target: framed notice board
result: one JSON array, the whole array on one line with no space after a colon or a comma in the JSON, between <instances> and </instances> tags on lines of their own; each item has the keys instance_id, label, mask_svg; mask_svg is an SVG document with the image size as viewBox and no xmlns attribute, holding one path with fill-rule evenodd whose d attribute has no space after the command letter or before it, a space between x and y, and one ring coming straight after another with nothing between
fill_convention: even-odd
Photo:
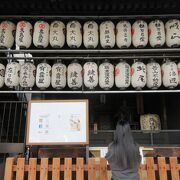
<instances>
[{"instance_id":1,"label":"framed notice board","mask_svg":"<svg viewBox=\"0 0 180 180\"><path fill-rule=\"evenodd\" d=\"M89 144L89 115L88 100L31 100L28 105L27 124L26 145L63 145L67 144L71 145L75 144L76 145L85 145Z\"/></svg>"}]
</instances>

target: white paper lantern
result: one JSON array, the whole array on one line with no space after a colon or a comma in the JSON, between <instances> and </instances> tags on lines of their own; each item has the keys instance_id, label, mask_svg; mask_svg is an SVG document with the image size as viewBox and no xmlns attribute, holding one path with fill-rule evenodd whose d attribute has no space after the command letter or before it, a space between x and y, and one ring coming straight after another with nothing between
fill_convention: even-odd
<instances>
[{"instance_id":1,"label":"white paper lantern","mask_svg":"<svg viewBox=\"0 0 180 180\"><path fill-rule=\"evenodd\" d=\"M148 28L149 32L149 42L152 48L153 47L162 47L164 45L165 41L165 30L164 23L160 20L154 20L152 21L151 21Z\"/></svg>"},{"instance_id":2,"label":"white paper lantern","mask_svg":"<svg viewBox=\"0 0 180 180\"><path fill-rule=\"evenodd\" d=\"M1 89L4 85L5 77L5 66L4 65L0 63L0 87Z\"/></svg>"},{"instance_id":3,"label":"white paper lantern","mask_svg":"<svg viewBox=\"0 0 180 180\"><path fill-rule=\"evenodd\" d=\"M71 21L67 24L66 29L67 32L66 37L67 45L71 48L79 48L81 46L82 42L82 29L81 24L77 21Z\"/></svg>"},{"instance_id":4,"label":"white paper lantern","mask_svg":"<svg viewBox=\"0 0 180 180\"><path fill-rule=\"evenodd\" d=\"M132 29L132 42L134 47L138 48L142 48L146 46L148 42L148 27L146 22L142 20L138 20L133 24Z\"/></svg>"},{"instance_id":5,"label":"white paper lantern","mask_svg":"<svg viewBox=\"0 0 180 180\"><path fill-rule=\"evenodd\" d=\"M21 66L20 65L18 62L11 62L7 64L5 74L5 82L6 86L11 88L15 87L19 85L20 69Z\"/></svg>"},{"instance_id":6,"label":"white paper lantern","mask_svg":"<svg viewBox=\"0 0 180 180\"><path fill-rule=\"evenodd\" d=\"M96 63L94 62L86 62L83 67L84 79L84 84L87 88L91 89L95 88L98 84L98 67Z\"/></svg>"},{"instance_id":7,"label":"white paper lantern","mask_svg":"<svg viewBox=\"0 0 180 180\"><path fill-rule=\"evenodd\" d=\"M108 90L113 87L114 83L114 66L110 63L105 61L105 63L104 61L101 65L100 63L99 70L99 86L103 89Z\"/></svg>"},{"instance_id":8,"label":"white paper lantern","mask_svg":"<svg viewBox=\"0 0 180 180\"><path fill-rule=\"evenodd\" d=\"M124 61L122 61L118 63L115 67L115 83L116 87L117 87L123 90L124 89L128 88L130 86L131 80L131 68L129 64Z\"/></svg>"},{"instance_id":9,"label":"white paper lantern","mask_svg":"<svg viewBox=\"0 0 180 180\"><path fill-rule=\"evenodd\" d=\"M66 85L66 67L59 59L58 62L53 65L52 68L52 73L51 84L53 88L55 88L59 90L59 89L63 89Z\"/></svg>"},{"instance_id":10,"label":"white paper lantern","mask_svg":"<svg viewBox=\"0 0 180 180\"><path fill-rule=\"evenodd\" d=\"M178 81L180 85L180 63L178 63L177 67L178 65Z\"/></svg>"},{"instance_id":11,"label":"white paper lantern","mask_svg":"<svg viewBox=\"0 0 180 180\"><path fill-rule=\"evenodd\" d=\"M64 46L65 42L65 26L63 22L59 21L55 21L51 23L50 28L50 45L54 48L62 48Z\"/></svg>"},{"instance_id":12,"label":"white paper lantern","mask_svg":"<svg viewBox=\"0 0 180 180\"><path fill-rule=\"evenodd\" d=\"M27 89L30 88L32 88L34 86L35 82L36 67L35 66L32 62L25 62L25 63L21 65L20 74L20 86Z\"/></svg>"},{"instance_id":13,"label":"white paper lantern","mask_svg":"<svg viewBox=\"0 0 180 180\"><path fill-rule=\"evenodd\" d=\"M47 22L43 21L37 21L34 26L33 41L34 45L39 48L46 48L48 46L49 40L49 24Z\"/></svg>"},{"instance_id":14,"label":"white paper lantern","mask_svg":"<svg viewBox=\"0 0 180 180\"><path fill-rule=\"evenodd\" d=\"M180 44L180 21L177 19L174 19L167 21L165 25L166 33L166 43L168 47L178 47Z\"/></svg>"},{"instance_id":15,"label":"white paper lantern","mask_svg":"<svg viewBox=\"0 0 180 180\"><path fill-rule=\"evenodd\" d=\"M115 44L115 27L112 21L105 21L101 23L100 26L100 43L103 49L104 48L113 48Z\"/></svg>"},{"instance_id":16,"label":"white paper lantern","mask_svg":"<svg viewBox=\"0 0 180 180\"><path fill-rule=\"evenodd\" d=\"M134 63L133 62L131 69L131 82L132 86L136 89L142 89L146 84L146 65L142 62L138 61Z\"/></svg>"},{"instance_id":17,"label":"white paper lantern","mask_svg":"<svg viewBox=\"0 0 180 180\"><path fill-rule=\"evenodd\" d=\"M45 62L38 64L36 72L36 86L41 89L43 90L44 89L48 88L50 86L51 78L51 66Z\"/></svg>"},{"instance_id":18,"label":"white paper lantern","mask_svg":"<svg viewBox=\"0 0 180 180\"><path fill-rule=\"evenodd\" d=\"M119 48L126 48L130 47L131 43L131 24L127 21L120 21L116 26L116 43Z\"/></svg>"},{"instance_id":19,"label":"white paper lantern","mask_svg":"<svg viewBox=\"0 0 180 180\"><path fill-rule=\"evenodd\" d=\"M14 43L14 39L16 27L15 24L9 21L3 21L2 23L1 21L0 28L0 48L10 48L12 47Z\"/></svg>"},{"instance_id":20,"label":"white paper lantern","mask_svg":"<svg viewBox=\"0 0 180 180\"><path fill-rule=\"evenodd\" d=\"M161 73L161 69L160 65L156 62L155 61L151 61L151 62L147 64L147 87L151 89L157 89L161 86L162 82Z\"/></svg>"},{"instance_id":21,"label":"white paper lantern","mask_svg":"<svg viewBox=\"0 0 180 180\"><path fill-rule=\"evenodd\" d=\"M175 88L178 84L178 69L176 63L173 62L169 60L165 60L167 61L164 63L163 62L162 69L162 75L163 85L167 88L171 89Z\"/></svg>"},{"instance_id":22,"label":"white paper lantern","mask_svg":"<svg viewBox=\"0 0 180 180\"><path fill-rule=\"evenodd\" d=\"M94 21L89 21L85 23L83 27L83 38L84 46L87 48L96 48L98 44L99 40L98 31L98 24Z\"/></svg>"},{"instance_id":23,"label":"white paper lantern","mask_svg":"<svg viewBox=\"0 0 180 180\"><path fill-rule=\"evenodd\" d=\"M32 26L29 22L25 21L21 21L19 22L18 22L16 30L16 44L21 48L29 48L31 46L32 40Z\"/></svg>"},{"instance_id":24,"label":"white paper lantern","mask_svg":"<svg viewBox=\"0 0 180 180\"><path fill-rule=\"evenodd\" d=\"M76 61L72 62L72 63L68 65L67 72L68 87L73 89L77 89L81 87L82 85L82 66L77 62Z\"/></svg>"}]
</instances>

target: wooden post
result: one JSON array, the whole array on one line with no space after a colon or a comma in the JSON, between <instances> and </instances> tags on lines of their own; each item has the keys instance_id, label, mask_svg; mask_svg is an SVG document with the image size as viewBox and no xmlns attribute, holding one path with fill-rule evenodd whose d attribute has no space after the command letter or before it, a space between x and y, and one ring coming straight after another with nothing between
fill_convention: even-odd
<instances>
[{"instance_id":1,"label":"wooden post","mask_svg":"<svg viewBox=\"0 0 180 180\"><path fill-rule=\"evenodd\" d=\"M100 161L100 180L107 180L108 179L107 174L107 162L105 158L101 158Z\"/></svg>"},{"instance_id":2,"label":"wooden post","mask_svg":"<svg viewBox=\"0 0 180 180\"><path fill-rule=\"evenodd\" d=\"M30 158L29 161L28 177L28 180L36 180L36 176L37 166L37 158Z\"/></svg>"},{"instance_id":3,"label":"wooden post","mask_svg":"<svg viewBox=\"0 0 180 180\"><path fill-rule=\"evenodd\" d=\"M147 172L148 180L156 180L155 175L154 161L153 157L148 157L146 158L147 168Z\"/></svg>"},{"instance_id":4,"label":"wooden post","mask_svg":"<svg viewBox=\"0 0 180 180\"><path fill-rule=\"evenodd\" d=\"M13 168L14 158L7 158L6 160L5 171L4 176L4 180L12 180L13 174Z\"/></svg>"},{"instance_id":5,"label":"wooden post","mask_svg":"<svg viewBox=\"0 0 180 180\"><path fill-rule=\"evenodd\" d=\"M141 164L139 167L139 172L138 170L139 174L140 180L143 180L143 170Z\"/></svg>"},{"instance_id":6,"label":"wooden post","mask_svg":"<svg viewBox=\"0 0 180 180\"><path fill-rule=\"evenodd\" d=\"M178 166L177 162L178 164L177 157L170 157L170 163L171 177L172 180L179 180L180 178L180 176L178 168L176 167Z\"/></svg>"},{"instance_id":7,"label":"wooden post","mask_svg":"<svg viewBox=\"0 0 180 180\"><path fill-rule=\"evenodd\" d=\"M79 180L84 180L84 159L82 158L77 158L76 161L76 179Z\"/></svg>"},{"instance_id":8,"label":"wooden post","mask_svg":"<svg viewBox=\"0 0 180 180\"><path fill-rule=\"evenodd\" d=\"M167 171L165 157L158 157L158 164L159 176L160 180L167 180Z\"/></svg>"},{"instance_id":9,"label":"wooden post","mask_svg":"<svg viewBox=\"0 0 180 180\"><path fill-rule=\"evenodd\" d=\"M40 180L48 180L48 158L41 158L40 172Z\"/></svg>"},{"instance_id":10,"label":"wooden post","mask_svg":"<svg viewBox=\"0 0 180 180\"><path fill-rule=\"evenodd\" d=\"M16 172L16 180L23 180L24 178L24 169L25 159L23 158L18 158L17 161L17 165L16 169L17 167Z\"/></svg>"},{"instance_id":11,"label":"wooden post","mask_svg":"<svg viewBox=\"0 0 180 180\"><path fill-rule=\"evenodd\" d=\"M52 171L52 180L60 180L60 158L53 158Z\"/></svg>"},{"instance_id":12,"label":"wooden post","mask_svg":"<svg viewBox=\"0 0 180 180\"><path fill-rule=\"evenodd\" d=\"M95 158L90 158L88 162L88 180L95 180L96 179L96 175L95 164Z\"/></svg>"},{"instance_id":13,"label":"wooden post","mask_svg":"<svg viewBox=\"0 0 180 180\"><path fill-rule=\"evenodd\" d=\"M64 171L64 180L72 180L72 158L65 158Z\"/></svg>"}]
</instances>

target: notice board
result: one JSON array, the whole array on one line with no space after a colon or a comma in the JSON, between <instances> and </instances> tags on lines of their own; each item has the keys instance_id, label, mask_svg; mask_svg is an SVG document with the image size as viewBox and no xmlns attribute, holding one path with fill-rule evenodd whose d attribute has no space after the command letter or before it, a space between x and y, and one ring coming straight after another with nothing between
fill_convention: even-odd
<instances>
[{"instance_id":1,"label":"notice board","mask_svg":"<svg viewBox=\"0 0 180 180\"><path fill-rule=\"evenodd\" d=\"M51 145L78 144L83 145L89 144L89 115L88 100L31 100L28 105L27 123L26 144L29 145Z\"/></svg>"}]
</instances>

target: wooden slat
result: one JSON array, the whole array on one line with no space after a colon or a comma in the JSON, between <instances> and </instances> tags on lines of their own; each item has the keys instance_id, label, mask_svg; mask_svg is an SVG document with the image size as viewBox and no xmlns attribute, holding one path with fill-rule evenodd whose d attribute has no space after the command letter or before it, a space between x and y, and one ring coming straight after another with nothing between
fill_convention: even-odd
<instances>
[{"instance_id":1,"label":"wooden slat","mask_svg":"<svg viewBox=\"0 0 180 180\"><path fill-rule=\"evenodd\" d=\"M158 161L159 175L160 180L167 180L167 173L166 162L165 157L158 157Z\"/></svg>"},{"instance_id":2,"label":"wooden slat","mask_svg":"<svg viewBox=\"0 0 180 180\"><path fill-rule=\"evenodd\" d=\"M24 169L25 159L23 158L18 158L17 161L17 165L16 176L16 180L23 180L24 178Z\"/></svg>"},{"instance_id":3,"label":"wooden slat","mask_svg":"<svg viewBox=\"0 0 180 180\"><path fill-rule=\"evenodd\" d=\"M64 180L72 180L72 158L65 158L64 171Z\"/></svg>"},{"instance_id":4,"label":"wooden slat","mask_svg":"<svg viewBox=\"0 0 180 180\"><path fill-rule=\"evenodd\" d=\"M48 158L41 158L40 172L40 180L48 180Z\"/></svg>"},{"instance_id":5,"label":"wooden slat","mask_svg":"<svg viewBox=\"0 0 180 180\"><path fill-rule=\"evenodd\" d=\"M29 161L28 176L28 180L36 180L36 176L37 166L37 158L30 158Z\"/></svg>"},{"instance_id":6,"label":"wooden slat","mask_svg":"<svg viewBox=\"0 0 180 180\"><path fill-rule=\"evenodd\" d=\"M154 159L152 157L148 157L146 158L147 168L147 172L148 180L155 180L156 179L155 176Z\"/></svg>"},{"instance_id":7,"label":"wooden slat","mask_svg":"<svg viewBox=\"0 0 180 180\"><path fill-rule=\"evenodd\" d=\"M52 171L52 180L60 180L60 158L53 158Z\"/></svg>"},{"instance_id":8,"label":"wooden slat","mask_svg":"<svg viewBox=\"0 0 180 180\"><path fill-rule=\"evenodd\" d=\"M107 174L107 162L105 158L101 158L100 161L100 180L107 180L108 179Z\"/></svg>"},{"instance_id":9,"label":"wooden slat","mask_svg":"<svg viewBox=\"0 0 180 180\"><path fill-rule=\"evenodd\" d=\"M144 173L143 168L141 165L139 168L139 172L138 170L139 174L140 180L143 180L143 171Z\"/></svg>"},{"instance_id":10,"label":"wooden slat","mask_svg":"<svg viewBox=\"0 0 180 180\"><path fill-rule=\"evenodd\" d=\"M177 166L178 160L177 162L177 157L170 157L170 163L171 175L171 179L174 180L179 180L180 178L180 174L178 168L177 170Z\"/></svg>"},{"instance_id":11,"label":"wooden slat","mask_svg":"<svg viewBox=\"0 0 180 180\"><path fill-rule=\"evenodd\" d=\"M90 158L88 161L88 180L95 180L96 179L96 175L95 164L95 159L94 158Z\"/></svg>"},{"instance_id":12,"label":"wooden slat","mask_svg":"<svg viewBox=\"0 0 180 180\"><path fill-rule=\"evenodd\" d=\"M84 180L84 159L82 158L77 158L76 161L76 179L79 180Z\"/></svg>"},{"instance_id":13,"label":"wooden slat","mask_svg":"<svg viewBox=\"0 0 180 180\"><path fill-rule=\"evenodd\" d=\"M14 158L7 158L6 160L5 171L4 176L4 180L12 180L13 174L13 168Z\"/></svg>"}]
</instances>

